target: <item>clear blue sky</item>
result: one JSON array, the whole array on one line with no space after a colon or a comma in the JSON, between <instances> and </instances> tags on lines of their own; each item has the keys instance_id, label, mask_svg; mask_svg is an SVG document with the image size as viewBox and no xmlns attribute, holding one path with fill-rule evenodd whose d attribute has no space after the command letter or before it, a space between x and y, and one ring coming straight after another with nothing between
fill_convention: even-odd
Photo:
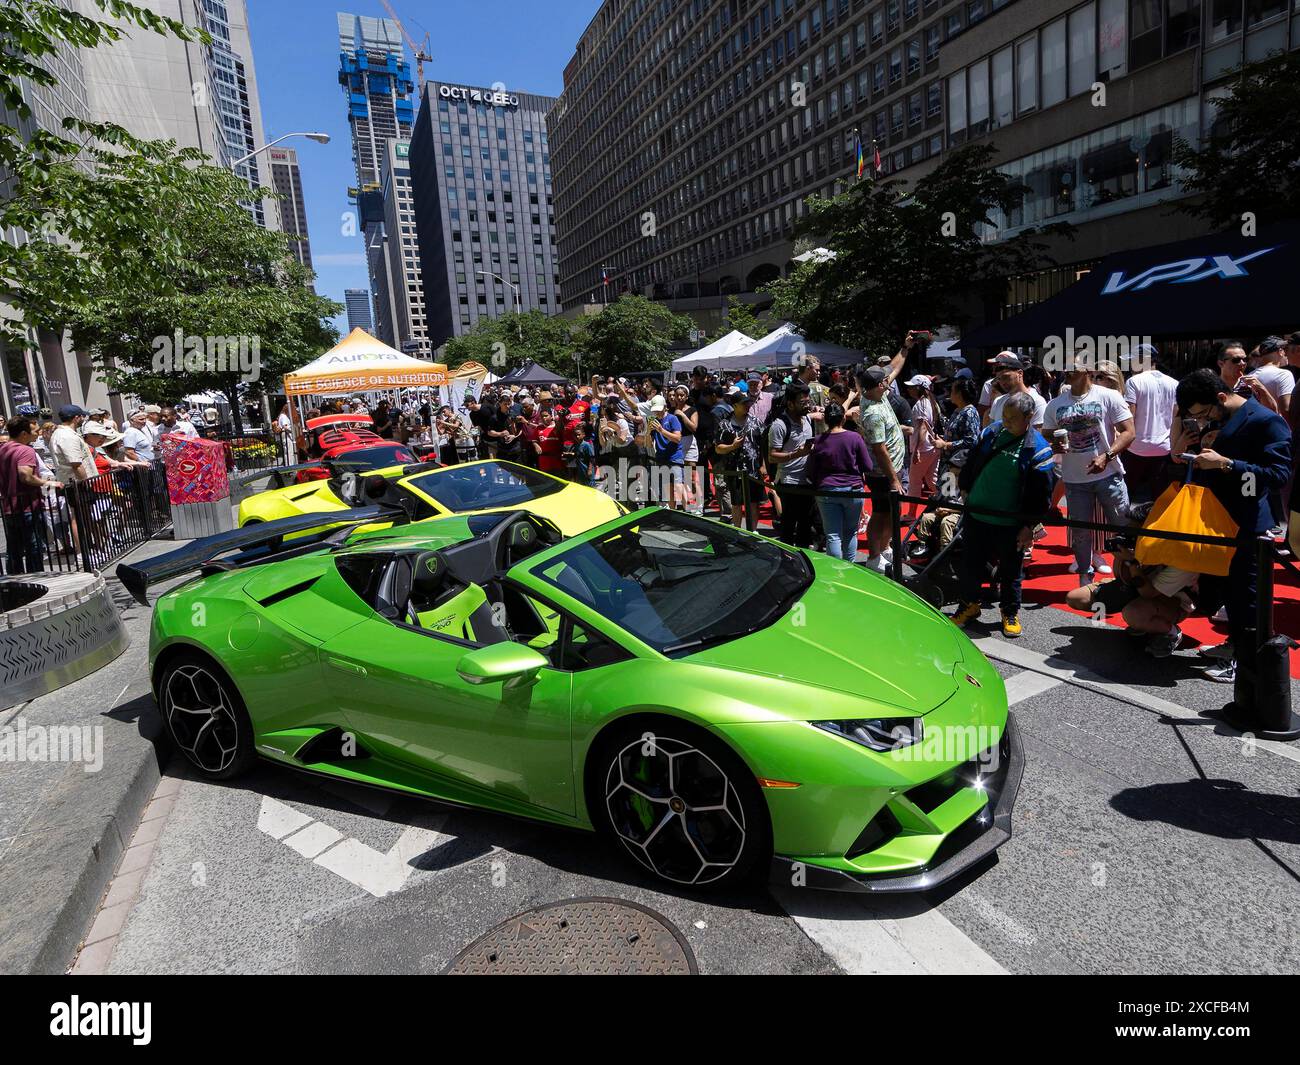
<instances>
[{"instance_id":1,"label":"clear blue sky","mask_svg":"<svg viewBox=\"0 0 1300 1065\"><path fill-rule=\"evenodd\" d=\"M349 209L346 190L356 182L343 92L337 81L339 59L336 12L387 17L380 0L363 0L353 4L305 0L248 0L255 64L267 140L289 132L320 130L331 134L331 143L323 146L301 138L284 143L298 150L318 292L342 303L345 288L369 288L360 236L342 236L343 216ZM428 32L433 62L425 64L425 78L486 87L500 81L512 90L559 95L563 71L578 39L599 6L599 0L490 0L478 3L389 0L412 37L420 42ZM342 315L336 322L343 330L346 320Z\"/></svg>"}]
</instances>

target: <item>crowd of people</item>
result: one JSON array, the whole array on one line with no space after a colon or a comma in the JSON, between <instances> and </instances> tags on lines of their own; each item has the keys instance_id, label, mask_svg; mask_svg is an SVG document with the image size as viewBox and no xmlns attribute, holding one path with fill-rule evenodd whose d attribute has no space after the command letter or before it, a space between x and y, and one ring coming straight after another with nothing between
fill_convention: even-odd
<instances>
[{"instance_id":1,"label":"crowd of people","mask_svg":"<svg viewBox=\"0 0 1300 1065\"><path fill-rule=\"evenodd\" d=\"M683 380L594 376L587 382L518 387L491 386L456 410L427 393L410 393L399 401L329 400L306 414L365 413L380 437L435 452L445 464L476 457L505 459L612 492L632 502L652 502L756 529L765 515L779 538L886 574L902 564L893 557L895 495L928 501L901 508L911 531L907 560L918 566L952 555L958 626L979 620L986 588L995 588L1005 636L1019 636L1022 576L1053 510L1079 523L1069 528L1070 568L1079 582L1066 601L1078 610L1119 612L1157 657L1189 646L1179 624L1197 611L1226 617L1234 639L1255 613L1255 554L1237 550L1228 578L1138 563L1133 538L1114 532L1141 525L1166 488L1186 481L1205 486L1241 532L1283 538L1292 476L1293 367L1300 368L1300 333L1246 345L1225 343L1213 364L1177 378L1153 345L1132 353L1132 374L1113 362L1080 359L1048 369L1007 350L994 355L980 377L959 357L940 360L937 374L919 373L926 336L911 333L896 353L853 367L823 368L815 357L789 368L717 373L699 365ZM0 481L10 572L37 570L63 487L109 474L160 476L158 440L163 433L201 434L183 410L142 405L117 429L103 412L68 406L56 424L19 412L0 447ZM1204 649L1213 679L1234 679L1233 639ZM273 428L284 437L300 432L286 404Z\"/></svg>"},{"instance_id":2,"label":"crowd of people","mask_svg":"<svg viewBox=\"0 0 1300 1065\"><path fill-rule=\"evenodd\" d=\"M88 410L74 404L59 408L57 423L50 412L26 405L6 422L0 435L0 504L6 548L7 574L40 573L48 566L51 546L73 559L81 557L83 540L98 547L109 545L120 533L105 518L115 501L129 497L132 506L138 501L165 497L165 473L158 441L165 433L197 438L200 434L184 408L142 404L118 426L107 409Z\"/></svg>"}]
</instances>

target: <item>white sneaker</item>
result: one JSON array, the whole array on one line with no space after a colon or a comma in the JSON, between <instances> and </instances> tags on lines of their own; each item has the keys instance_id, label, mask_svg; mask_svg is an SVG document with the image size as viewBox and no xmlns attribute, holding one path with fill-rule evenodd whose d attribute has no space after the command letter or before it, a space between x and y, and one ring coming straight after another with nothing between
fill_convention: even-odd
<instances>
[{"instance_id":1,"label":"white sneaker","mask_svg":"<svg viewBox=\"0 0 1300 1065\"><path fill-rule=\"evenodd\" d=\"M885 574L887 562L883 554L880 555L869 556L864 564L865 568L878 573Z\"/></svg>"},{"instance_id":2,"label":"white sneaker","mask_svg":"<svg viewBox=\"0 0 1300 1065\"><path fill-rule=\"evenodd\" d=\"M1095 573L1108 575L1112 574L1113 570L1111 566L1107 564L1102 556L1094 553L1092 560Z\"/></svg>"},{"instance_id":3,"label":"white sneaker","mask_svg":"<svg viewBox=\"0 0 1300 1065\"><path fill-rule=\"evenodd\" d=\"M1231 641L1215 645L1203 645L1197 648L1198 655L1205 659L1221 661L1233 660L1234 650Z\"/></svg>"}]
</instances>

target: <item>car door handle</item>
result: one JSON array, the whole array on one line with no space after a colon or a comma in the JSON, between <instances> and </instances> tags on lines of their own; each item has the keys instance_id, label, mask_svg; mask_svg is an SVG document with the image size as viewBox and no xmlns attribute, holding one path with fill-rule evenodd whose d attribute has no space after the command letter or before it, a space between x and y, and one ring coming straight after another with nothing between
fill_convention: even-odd
<instances>
[{"instance_id":1,"label":"car door handle","mask_svg":"<svg viewBox=\"0 0 1300 1065\"><path fill-rule=\"evenodd\" d=\"M333 657L327 657L327 663L332 667L341 671L360 676L367 676L368 672L365 667L347 660Z\"/></svg>"}]
</instances>

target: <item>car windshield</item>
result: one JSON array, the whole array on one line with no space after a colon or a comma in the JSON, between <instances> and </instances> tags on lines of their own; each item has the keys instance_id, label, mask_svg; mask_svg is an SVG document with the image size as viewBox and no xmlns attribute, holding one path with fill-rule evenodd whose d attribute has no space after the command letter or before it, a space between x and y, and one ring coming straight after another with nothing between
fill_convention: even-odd
<instances>
[{"instance_id":1,"label":"car windshield","mask_svg":"<svg viewBox=\"0 0 1300 1065\"><path fill-rule=\"evenodd\" d=\"M414 454L407 448L401 445L388 445L348 450L338 455L334 461L340 466L353 466L363 469L372 470L412 463L416 461Z\"/></svg>"},{"instance_id":2,"label":"car windshield","mask_svg":"<svg viewBox=\"0 0 1300 1065\"><path fill-rule=\"evenodd\" d=\"M410 478L406 484L427 496L452 513L518 506L562 490L565 483L528 468L509 463L485 462L461 466L454 466Z\"/></svg>"},{"instance_id":3,"label":"car windshield","mask_svg":"<svg viewBox=\"0 0 1300 1065\"><path fill-rule=\"evenodd\" d=\"M535 567L531 572L611 620L649 646L665 654L684 654L755 632L781 618L812 582L811 567L801 554L731 528L679 512L659 511L581 544Z\"/></svg>"}]
</instances>

